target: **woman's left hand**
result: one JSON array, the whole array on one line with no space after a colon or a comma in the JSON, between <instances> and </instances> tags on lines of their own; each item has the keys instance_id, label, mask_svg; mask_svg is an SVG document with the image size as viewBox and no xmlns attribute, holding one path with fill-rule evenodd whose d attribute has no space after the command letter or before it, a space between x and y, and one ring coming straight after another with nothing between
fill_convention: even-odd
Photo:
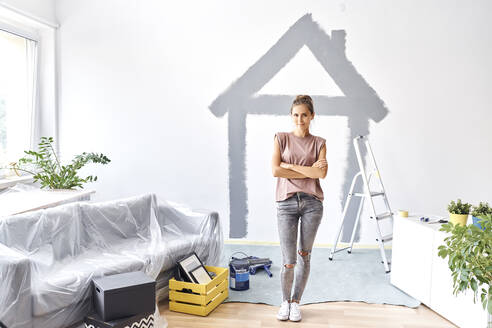
<instances>
[{"instance_id":1,"label":"woman's left hand","mask_svg":"<svg viewBox=\"0 0 492 328\"><path fill-rule=\"evenodd\" d=\"M293 165L294 164L284 163L286 162L281 162L280 167L287 169L292 169Z\"/></svg>"}]
</instances>

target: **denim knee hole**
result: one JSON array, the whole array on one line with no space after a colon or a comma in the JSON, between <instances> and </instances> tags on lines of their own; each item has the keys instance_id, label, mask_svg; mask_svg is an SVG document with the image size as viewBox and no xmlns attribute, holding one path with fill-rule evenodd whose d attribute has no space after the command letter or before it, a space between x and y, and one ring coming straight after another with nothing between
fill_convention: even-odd
<instances>
[{"instance_id":1,"label":"denim knee hole","mask_svg":"<svg viewBox=\"0 0 492 328\"><path fill-rule=\"evenodd\" d=\"M310 253L309 251L299 250L298 253L301 257L305 257L309 255Z\"/></svg>"}]
</instances>

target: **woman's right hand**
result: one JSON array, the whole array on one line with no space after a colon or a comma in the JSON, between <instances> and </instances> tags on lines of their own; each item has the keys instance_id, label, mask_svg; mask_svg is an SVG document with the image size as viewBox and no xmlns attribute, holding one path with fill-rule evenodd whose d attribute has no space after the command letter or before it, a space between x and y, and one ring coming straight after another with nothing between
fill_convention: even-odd
<instances>
[{"instance_id":1,"label":"woman's right hand","mask_svg":"<svg viewBox=\"0 0 492 328\"><path fill-rule=\"evenodd\" d=\"M311 166L314 167L319 168L321 169L325 169L323 168L327 167L327 160L325 159L321 159L317 161Z\"/></svg>"}]
</instances>

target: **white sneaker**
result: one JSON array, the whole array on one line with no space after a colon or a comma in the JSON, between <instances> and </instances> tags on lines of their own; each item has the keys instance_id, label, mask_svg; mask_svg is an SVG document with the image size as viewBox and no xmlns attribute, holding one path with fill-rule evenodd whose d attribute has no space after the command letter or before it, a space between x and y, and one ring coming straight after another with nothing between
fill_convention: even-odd
<instances>
[{"instance_id":1,"label":"white sneaker","mask_svg":"<svg viewBox=\"0 0 492 328\"><path fill-rule=\"evenodd\" d=\"M278 312L277 317L278 320L284 321L289 319L290 305L290 304L287 300L283 301Z\"/></svg>"},{"instance_id":2,"label":"white sneaker","mask_svg":"<svg viewBox=\"0 0 492 328\"><path fill-rule=\"evenodd\" d=\"M290 307L289 320L292 321L296 322L301 320L301 313L299 304L295 302L290 303Z\"/></svg>"}]
</instances>

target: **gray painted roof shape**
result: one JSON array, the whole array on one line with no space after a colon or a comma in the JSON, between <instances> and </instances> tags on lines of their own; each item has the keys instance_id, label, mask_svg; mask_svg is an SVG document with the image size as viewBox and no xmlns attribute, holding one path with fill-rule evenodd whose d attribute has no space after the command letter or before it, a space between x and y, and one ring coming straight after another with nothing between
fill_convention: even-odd
<instances>
[{"instance_id":1,"label":"gray painted roof shape","mask_svg":"<svg viewBox=\"0 0 492 328\"><path fill-rule=\"evenodd\" d=\"M345 39L346 33L342 30L332 31L331 37L320 27L318 23L313 21L311 14L306 14L293 24L273 46L239 78L234 82L219 96L213 101L209 108L215 116L220 117L240 103L255 103L259 101L273 102L278 104L278 102L268 98L272 97L277 98L285 96L265 96L253 97L257 92L281 70L297 53L305 44L340 89L346 97L313 96L317 110L317 114L325 115L352 116L356 110L358 115L362 114L378 123L387 115L388 111L382 100L378 97L376 93L356 70L345 54ZM270 111L257 112L248 110L252 114L278 114ZM250 106L255 109L259 106Z\"/></svg>"}]
</instances>

